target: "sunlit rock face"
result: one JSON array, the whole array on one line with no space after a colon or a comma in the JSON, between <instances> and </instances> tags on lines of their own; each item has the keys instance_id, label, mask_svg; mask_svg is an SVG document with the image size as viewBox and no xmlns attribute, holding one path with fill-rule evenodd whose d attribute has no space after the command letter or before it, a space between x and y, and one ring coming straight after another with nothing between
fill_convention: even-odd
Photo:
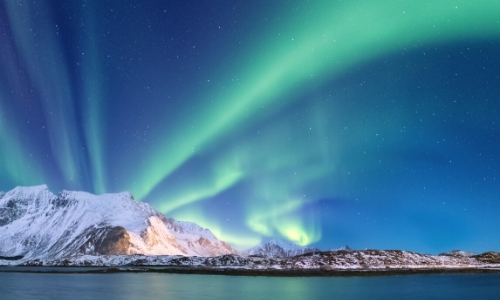
<instances>
[{"instance_id":1,"label":"sunlit rock face","mask_svg":"<svg viewBox=\"0 0 500 300\"><path fill-rule=\"evenodd\" d=\"M220 241L207 229L202 228L194 223L176 221L166 217L147 204L135 201L129 193L95 195L83 192L74 192L64 191L56 195L50 192L46 185L32 187L18 187L0 196L0 256L10 257L21 256L28 258L60 258L83 255L128 255L133 254L156 255L213 256L238 253L226 243Z\"/></svg>"},{"instance_id":2,"label":"sunlit rock face","mask_svg":"<svg viewBox=\"0 0 500 300\"><path fill-rule=\"evenodd\" d=\"M78 249L83 253L87 255L124 255L129 254L130 242L130 237L127 231L122 226L117 226L115 227L108 227L97 229L90 228L89 232L84 232L84 236L88 240Z\"/></svg>"}]
</instances>

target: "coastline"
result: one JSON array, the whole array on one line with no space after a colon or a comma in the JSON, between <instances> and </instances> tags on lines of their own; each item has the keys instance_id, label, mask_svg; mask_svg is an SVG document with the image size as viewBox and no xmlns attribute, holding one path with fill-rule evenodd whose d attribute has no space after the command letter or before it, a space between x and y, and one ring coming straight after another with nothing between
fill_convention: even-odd
<instances>
[{"instance_id":1,"label":"coastline","mask_svg":"<svg viewBox=\"0 0 500 300\"><path fill-rule=\"evenodd\" d=\"M153 273L176 274L211 275L236 276L253 276L276 277L361 277L415 275L446 274L500 274L500 268L488 268L482 267L472 268L468 267L460 268L405 268L375 269L335 269L331 270L313 269L294 269L290 270L270 269L221 268L177 266L121 266L99 267L79 267L57 266L48 267L38 266L1 266L0 273L25 273L48 274L105 274L128 273Z\"/></svg>"}]
</instances>

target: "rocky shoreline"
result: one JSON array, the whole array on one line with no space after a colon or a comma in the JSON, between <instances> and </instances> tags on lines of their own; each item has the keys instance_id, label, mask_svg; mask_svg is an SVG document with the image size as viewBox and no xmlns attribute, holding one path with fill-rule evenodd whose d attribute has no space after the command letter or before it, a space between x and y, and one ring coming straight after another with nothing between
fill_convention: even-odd
<instances>
[{"instance_id":1,"label":"rocky shoreline","mask_svg":"<svg viewBox=\"0 0 500 300\"><path fill-rule=\"evenodd\" d=\"M489 252L477 255L470 255L464 252L455 252L438 255L431 255L399 250L364 250L350 251L342 250L308 253L292 257L274 258L253 255L245 256L231 254L214 257L180 256L170 256L164 255L152 256L144 255L78 256L61 259L22 259L18 261L6 260L0 260L0 265L11 266L2 268L3 271L18 271L43 272L56 268L58 272L84 272L103 273L126 272L144 272L194 274L209 274L253 276L369 276L456 273L500 273L500 253L494 252Z\"/></svg>"},{"instance_id":2,"label":"rocky shoreline","mask_svg":"<svg viewBox=\"0 0 500 300\"><path fill-rule=\"evenodd\" d=\"M198 267L180 267L158 266L144 267L118 266L93 269L86 267L42 267L38 266L29 268L19 267L0 268L0 272L7 273L26 273L49 274L104 274L127 273L153 273L176 274L213 275L238 276L258 276L281 277L350 277L383 276L416 275L443 274L500 274L500 268L409 268L399 269L395 268L387 269L359 269L355 270L351 269L347 270L336 269L332 270L316 269L296 269L290 270L268 269L224 268Z\"/></svg>"}]
</instances>

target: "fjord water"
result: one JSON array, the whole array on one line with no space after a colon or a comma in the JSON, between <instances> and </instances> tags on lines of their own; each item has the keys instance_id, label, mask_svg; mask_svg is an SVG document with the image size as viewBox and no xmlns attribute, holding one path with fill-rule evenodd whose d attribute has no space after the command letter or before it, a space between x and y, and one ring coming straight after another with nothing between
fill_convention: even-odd
<instances>
[{"instance_id":1,"label":"fjord water","mask_svg":"<svg viewBox=\"0 0 500 300\"><path fill-rule=\"evenodd\" d=\"M429 275L362 277L261 277L206 275L189 275L148 273L86 274L50 274L0 273L0 300L47 299L160 299L286 299L444 299L498 299L500 292L500 274Z\"/></svg>"}]
</instances>

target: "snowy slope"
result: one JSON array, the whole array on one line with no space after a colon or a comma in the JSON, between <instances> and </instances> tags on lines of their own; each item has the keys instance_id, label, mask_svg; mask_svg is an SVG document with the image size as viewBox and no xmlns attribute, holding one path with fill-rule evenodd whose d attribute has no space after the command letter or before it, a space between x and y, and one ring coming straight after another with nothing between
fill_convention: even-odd
<instances>
[{"instance_id":1,"label":"snowy slope","mask_svg":"<svg viewBox=\"0 0 500 300\"><path fill-rule=\"evenodd\" d=\"M52 194L45 185L31 187L18 187L4 194L0 199L0 256L13 256L22 255L28 258L59 258L83 254L96 255L111 254L178 255L214 256L237 252L226 243L220 241L208 230L200 227L193 223L187 224L166 218L148 204L135 201L129 193L95 195L83 192L75 192L63 191L57 195Z\"/></svg>"},{"instance_id":2,"label":"snowy slope","mask_svg":"<svg viewBox=\"0 0 500 300\"><path fill-rule=\"evenodd\" d=\"M246 251L248 255L260 256L269 257L290 257L310 252L320 252L317 248L302 247L293 243L288 241L272 239L266 243L256 246Z\"/></svg>"},{"instance_id":3,"label":"snowy slope","mask_svg":"<svg viewBox=\"0 0 500 300\"><path fill-rule=\"evenodd\" d=\"M168 219L165 223L167 227L174 236L179 244L186 249L189 249L191 255L206 257L218 256L222 254L230 254L228 253L238 254L239 252L231 247L230 245L217 239L210 230L203 228L195 223L191 222L176 221L172 219Z\"/></svg>"}]
</instances>

